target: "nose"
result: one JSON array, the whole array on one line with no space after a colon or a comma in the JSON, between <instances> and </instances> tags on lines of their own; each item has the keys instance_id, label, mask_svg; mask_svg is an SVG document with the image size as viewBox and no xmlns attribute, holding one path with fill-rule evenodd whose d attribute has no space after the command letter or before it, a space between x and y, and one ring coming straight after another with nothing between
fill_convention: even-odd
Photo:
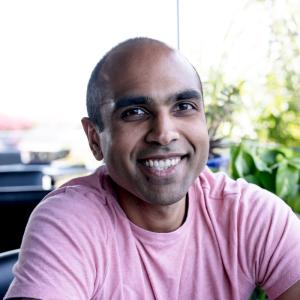
<instances>
[{"instance_id":1,"label":"nose","mask_svg":"<svg viewBox=\"0 0 300 300\"><path fill-rule=\"evenodd\" d=\"M161 113L154 117L153 118L150 124L150 129L147 135L146 136L146 142L149 143L155 143L161 145L165 145L163 146L170 144L170 143L179 139L179 133L176 127L174 117L173 117L166 113Z\"/></svg>"}]
</instances>

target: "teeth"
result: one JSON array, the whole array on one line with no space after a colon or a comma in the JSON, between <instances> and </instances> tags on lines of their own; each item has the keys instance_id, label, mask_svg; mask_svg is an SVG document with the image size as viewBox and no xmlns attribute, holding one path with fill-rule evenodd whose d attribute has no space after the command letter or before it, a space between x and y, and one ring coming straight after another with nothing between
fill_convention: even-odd
<instances>
[{"instance_id":1,"label":"teeth","mask_svg":"<svg viewBox=\"0 0 300 300\"><path fill-rule=\"evenodd\" d=\"M181 159L178 157L169 159L161 160L146 160L144 163L144 165L150 168L153 168L159 170L163 170L167 169L176 165L180 162Z\"/></svg>"}]
</instances>

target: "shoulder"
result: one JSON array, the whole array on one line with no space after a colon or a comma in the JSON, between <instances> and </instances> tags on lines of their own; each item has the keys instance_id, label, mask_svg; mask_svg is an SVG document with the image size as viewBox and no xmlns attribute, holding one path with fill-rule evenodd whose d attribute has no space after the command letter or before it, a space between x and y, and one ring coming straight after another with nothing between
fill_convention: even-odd
<instances>
[{"instance_id":1,"label":"shoulder","mask_svg":"<svg viewBox=\"0 0 300 300\"><path fill-rule=\"evenodd\" d=\"M29 221L26 233L32 233L42 226L51 234L51 231L59 229L70 232L74 231L76 234L81 231L101 231L105 234L109 225L110 216L109 215L109 207L107 200L112 191L108 187L109 183L105 182L109 179L103 173L103 169L98 169L91 175L74 179L47 195L34 210Z\"/></svg>"},{"instance_id":2,"label":"shoulder","mask_svg":"<svg viewBox=\"0 0 300 300\"><path fill-rule=\"evenodd\" d=\"M39 205L39 207L52 208L68 208L65 212L72 210L81 209L87 210L92 209L96 206L100 208L107 205L107 199L113 192L110 186L109 178L104 167L98 169L93 173L87 176L75 178L71 180L55 190L51 192L43 199Z\"/></svg>"},{"instance_id":3,"label":"shoulder","mask_svg":"<svg viewBox=\"0 0 300 300\"><path fill-rule=\"evenodd\" d=\"M290 214L291 210L284 201L274 194L255 185L247 182L243 179L239 179L235 180L231 178L224 172L212 173L207 167L200 175L196 185L197 190L203 190L206 200L216 204L219 207L225 208L224 206L234 207L240 209L244 213L248 212L252 214L269 213L275 213L277 212Z\"/></svg>"},{"instance_id":4,"label":"shoulder","mask_svg":"<svg viewBox=\"0 0 300 300\"><path fill-rule=\"evenodd\" d=\"M206 169L200 176L195 185L195 189L200 196L198 202L200 208L199 212L201 216L206 218L208 223L215 228L215 231L221 239L224 237L231 240L232 244L238 245L242 249L246 251L247 246L249 254L251 249L252 253L256 252L258 256L267 252L271 252L285 239L286 249L295 244L300 245L299 235L300 227L300 222L289 206L281 199L274 194L259 187L253 184L248 183L242 179L234 180L230 178L224 173L213 173Z\"/></svg>"},{"instance_id":5,"label":"shoulder","mask_svg":"<svg viewBox=\"0 0 300 300\"><path fill-rule=\"evenodd\" d=\"M107 245L111 245L113 227L109 213L108 196L111 192L108 188L105 175L98 170L91 175L73 180L49 194L36 208L32 214L25 231L18 262L15 268L15 280L9 296L14 295L21 290L20 294L32 296L41 299L46 295L52 295L56 299L90 299L95 290L99 287L104 280L107 268L107 262L110 254ZM31 274L29 280L27 274Z\"/></svg>"}]
</instances>

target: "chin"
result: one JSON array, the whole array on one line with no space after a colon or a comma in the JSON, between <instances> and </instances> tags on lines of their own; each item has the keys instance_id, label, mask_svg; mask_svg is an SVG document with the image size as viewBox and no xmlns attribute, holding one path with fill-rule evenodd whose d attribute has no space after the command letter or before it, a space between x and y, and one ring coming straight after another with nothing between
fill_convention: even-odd
<instances>
[{"instance_id":1,"label":"chin","mask_svg":"<svg viewBox=\"0 0 300 300\"><path fill-rule=\"evenodd\" d=\"M185 193L160 192L151 192L146 195L146 197L144 197L144 201L150 204L155 205L166 206L174 204L186 197L187 192Z\"/></svg>"}]
</instances>

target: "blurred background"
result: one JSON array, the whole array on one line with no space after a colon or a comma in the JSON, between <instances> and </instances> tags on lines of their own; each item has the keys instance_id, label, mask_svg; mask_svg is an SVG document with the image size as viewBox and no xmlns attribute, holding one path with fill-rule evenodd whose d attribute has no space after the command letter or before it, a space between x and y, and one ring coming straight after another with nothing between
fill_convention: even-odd
<instances>
[{"instance_id":1,"label":"blurred background","mask_svg":"<svg viewBox=\"0 0 300 300\"><path fill-rule=\"evenodd\" d=\"M299 75L300 63L299 53L300 49L299 28L300 1L295 0L250 0L204 1L188 0L140 1L136 0L118 1L62 1L15 0L0 2L0 28L1 36L0 77L0 150L11 148L23 151L45 152L68 151L68 155L64 157L69 163L83 164L91 168L97 167L97 163L90 154L81 128L80 119L86 115L85 102L86 85L94 65L112 46L125 39L137 36L147 36L159 39L181 50L196 67L203 81L205 90L208 119L215 118L213 127L218 127L214 137L229 137L235 141L245 137L297 146L300 139L299 118L300 99L299 94L300 82ZM221 106L228 110L220 117Z\"/></svg>"},{"instance_id":2,"label":"blurred background","mask_svg":"<svg viewBox=\"0 0 300 300\"><path fill-rule=\"evenodd\" d=\"M136 0L116 1L86 0L70 1L12 0L0 2L0 190L0 252L19 247L26 222L31 211L46 194L70 178L90 172L99 165L90 152L79 120L86 115L85 100L86 86L93 67L110 48L127 38L145 36L161 40L180 50L195 66L203 81L207 119L210 138L210 155L208 165L213 171L222 170L234 178L242 177L267 189L283 198L296 213L300 213L300 38L300 0L163 0Z\"/></svg>"}]
</instances>

